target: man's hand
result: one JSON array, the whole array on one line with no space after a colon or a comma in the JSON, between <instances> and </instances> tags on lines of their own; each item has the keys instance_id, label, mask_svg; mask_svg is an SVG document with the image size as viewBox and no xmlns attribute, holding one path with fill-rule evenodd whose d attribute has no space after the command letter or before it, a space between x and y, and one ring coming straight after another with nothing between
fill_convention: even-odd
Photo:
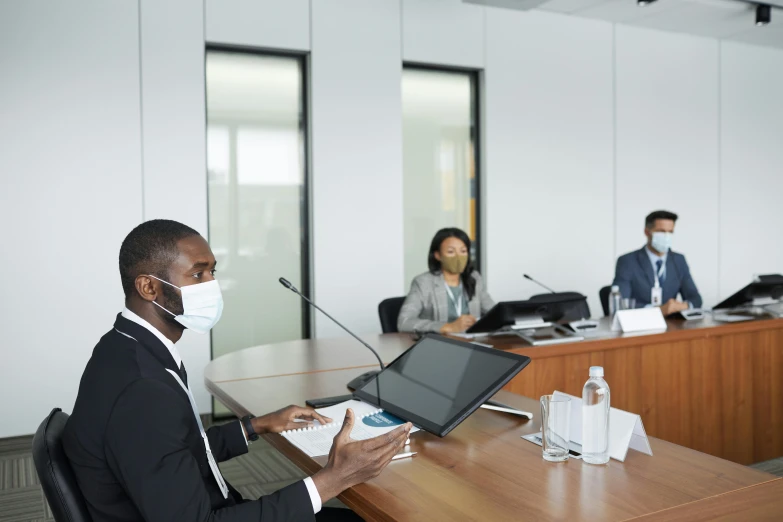
<instances>
[{"instance_id":1,"label":"man's hand","mask_svg":"<svg viewBox=\"0 0 783 522\"><path fill-rule=\"evenodd\" d=\"M403 447L412 427L411 423L407 423L386 434L371 439L356 441L349 437L354 424L354 412L348 408L341 430L335 437L331 448L326 466L312 477L323 502L335 497L344 490L378 476L391 460L394 455Z\"/></svg>"},{"instance_id":2,"label":"man's hand","mask_svg":"<svg viewBox=\"0 0 783 522\"><path fill-rule=\"evenodd\" d=\"M317 420L322 424L328 424L333 420L317 413L313 408L307 407L301 407L292 405L274 412L251 420L254 430L257 434L272 433L279 433L283 431L294 429L303 428L311 425L313 420ZM295 422L296 418L309 422Z\"/></svg>"},{"instance_id":3,"label":"man's hand","mask_svg":"<svg viewBox=\"0 0 783 522\"><path fill-rule=\"evenodd\" d=\"M477 320L471 315L467 314L461 316L454 321L445 325L441 329L440 333L460 333L464 332L469 328L475 324Z\"/></svg>"},{"instance_id":4,"label":"man's hand","mask_svg":"<svg viewBox=\"0 0 783 522\"><path fill-rule=\"evenodd\" d=\"M685 310L689 309L689 304L686 302L681 302L676 300L672 298L660 307L663 315L666 316Z\"/></svg>"}]
</instances>

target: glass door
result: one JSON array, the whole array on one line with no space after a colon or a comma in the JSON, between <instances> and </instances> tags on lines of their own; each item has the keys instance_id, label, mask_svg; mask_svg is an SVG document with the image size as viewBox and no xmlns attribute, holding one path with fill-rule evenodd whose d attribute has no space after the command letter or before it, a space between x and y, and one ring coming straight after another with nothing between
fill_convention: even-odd
<instances>
[{"instance_id":1,"label":"glass door","mask_svg":"<svg viewBox=\"0 0 783 522\"><path fill-rule=\"evenodd\" d=\"M253 346L305 338L309 333L309 312L298 298L279 284L278 278L284 277L308 294L308 250L304 61L302 57L269 55L229 50L209 49L206 56L207 148L209 215L209 240L217 260L217 275L226 301L222 319L212 331L212 358ZM229 411L215 401L212 412L223 416Z\"/></svg>"}]
</instances>

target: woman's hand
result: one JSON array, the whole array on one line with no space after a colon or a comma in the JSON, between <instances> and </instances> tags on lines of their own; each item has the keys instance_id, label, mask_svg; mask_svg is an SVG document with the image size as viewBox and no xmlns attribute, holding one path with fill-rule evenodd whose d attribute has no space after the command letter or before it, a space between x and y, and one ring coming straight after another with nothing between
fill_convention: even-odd
<instances>
[{"instance_id":1,"label":"woman's hand","mask_svg":"<svg viewBox=\"0 0 783 522\"><path fill-rule=\"evenodd\" d=\"M477 320L471 315L467 314L461 316L454 321L445 325L441 328L440 333L444 334L455 333L462 333L475 324Z\"/></svg>"}]
</instances>

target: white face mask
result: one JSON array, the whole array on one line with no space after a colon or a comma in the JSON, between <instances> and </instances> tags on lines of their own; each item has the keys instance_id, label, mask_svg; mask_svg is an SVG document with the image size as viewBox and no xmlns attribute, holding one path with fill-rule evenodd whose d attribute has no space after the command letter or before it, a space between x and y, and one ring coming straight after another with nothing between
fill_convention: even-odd
<instances>
[{"instance_id":1,"label":"white face mask","mask_svg":"<svg viewBox=\"0 0 783 522\"><path fill-rule=\"evenodd\" d=\"M183 306L183 315L176 315L153 300L153 303L173 316L175 320L190 330L202 334L209 332L220 319L223 309L223 300L221 291L217 280L179 287L152 275L147 275L180 290Z\"/></svg>"},{"instance_id":2,"label":"white face mask","mask_svg":"<svg viewBox=\"0 0 783 522\"><path fill-rule=\"evenodd\" d=\"M672 245L673 234L669 232L653 232L652 236L651 245L654 249L662 254L667 253L670 249Z\"/></svg>"}]
</instances>

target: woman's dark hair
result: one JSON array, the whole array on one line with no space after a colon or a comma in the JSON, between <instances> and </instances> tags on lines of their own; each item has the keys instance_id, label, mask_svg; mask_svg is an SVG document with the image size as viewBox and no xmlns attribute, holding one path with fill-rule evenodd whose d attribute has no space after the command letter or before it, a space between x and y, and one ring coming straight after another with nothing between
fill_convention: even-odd
<instances>
[{"instance_id":1,"label":"woman's dark hair","mask_svg":"<svg viewBox=\"0 0 783 522\"><path fill-rule=\"evenodd\" d=\"M428 265L430 273L435 274L442 272L441 264L435 257L435 253L439 251L444 240L453 237L459 239L466 245L468 253L468 262L465 269L461 275L461 279L463 287L467 300L470 301L475 294L475 289L476 281L472 274L475 269L471 254L471 240L465 232L458 228L443 228L436 233L431 243L428 256Z\"/></svg>"}]
</instances>

